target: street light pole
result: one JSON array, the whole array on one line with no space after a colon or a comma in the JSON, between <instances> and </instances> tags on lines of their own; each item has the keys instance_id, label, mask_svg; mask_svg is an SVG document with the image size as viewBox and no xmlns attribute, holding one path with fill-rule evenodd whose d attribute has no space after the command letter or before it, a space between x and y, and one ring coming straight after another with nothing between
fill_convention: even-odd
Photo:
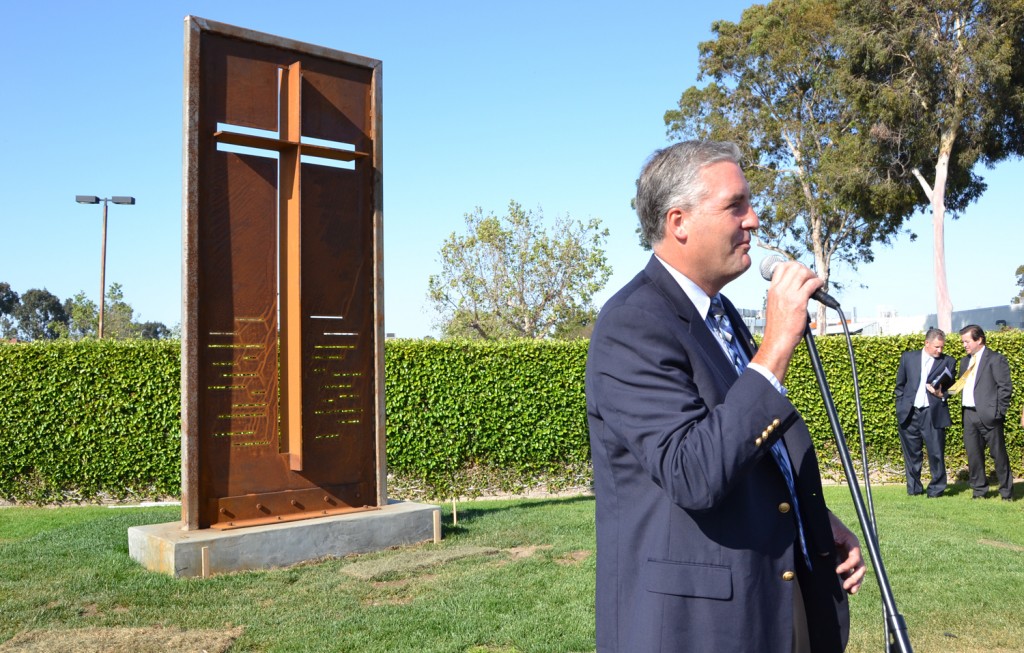
<instances>
[{"instance_id":1,"label":"street light pole","mask_svg":"<svg viewBox=\"0 0 1024 653\"><path fill-rule=\"evenodd\" d=\"M101 259L100 288L98 314L98 339L102 339L104 331L105 284L105 267L106 251L107 229L108 201L104 198L103 203Z\"/></svg>"},{"instance_id":2,"label":"street light pole","mask_svg":"<svg viewBox=\"0 0 1024 653\"><path fill-rule=\"evenodd\" d=\"M102 221L102 236L101 255L100 290L98 316L98 339L103 339L104 327L105 285L105 270L108 210L108 202L125 205L135 205L135 198L128 196L114 196L110 198L100 198L96 196L77 195L76 202L84 204L97 204L102 202L103 206Z\"/></svg>"}]
</instances>

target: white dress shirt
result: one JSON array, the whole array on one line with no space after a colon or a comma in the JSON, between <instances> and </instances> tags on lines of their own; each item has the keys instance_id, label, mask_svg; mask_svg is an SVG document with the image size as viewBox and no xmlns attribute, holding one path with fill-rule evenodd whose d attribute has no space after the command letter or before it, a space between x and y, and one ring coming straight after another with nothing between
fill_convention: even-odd
<instances>
[{"instance_id":1,"label":"white dress shirt","mask_svg":"<svg viewBox=\"0 0 1024 653\"><path fill-rule=\"evenodd\" d=\"M928 403L926 381L930 372L931 368L935 361L933 357L924 350L921 350L921 375L919 384L915 398L914 406L918 408L928 408Z\"/></svg>"},{"instance_id":2,"label":"white dress shirt","mask_svg":"<svg viewBox=\"0 0 1024 653\"><path fill-rule=\"evenodd\" d=\"M962 398L962 406L971 408L976 407L976 403L974 394L975 388L975 383L978 376L978 372L982 355L986 348L983 346L971 357L969 365L973 364L974 368L971 377L967 380L963 389Z\"/></svg>"}]
</instances>

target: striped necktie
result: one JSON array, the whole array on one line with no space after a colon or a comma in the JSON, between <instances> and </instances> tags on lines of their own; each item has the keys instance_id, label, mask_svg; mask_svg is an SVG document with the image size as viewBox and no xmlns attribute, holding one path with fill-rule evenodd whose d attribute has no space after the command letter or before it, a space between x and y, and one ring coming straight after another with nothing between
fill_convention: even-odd
<instances>
[{"instance_id":1,"label":"striped necktie","mask_svg":"<svg viewBox=\"0 0 1024 653\"><path fill-rule=\"evenodd\" d=\"M725 310L720 295L717 294L711 298L711 303L706 322L727 352L738 374L742 374L749 362L746 355L740 347ZM806 563L811 569L811 561L808 553L795 485L795 478L787 450L782 439L778 439L771 447L771 453L785 480L792 500L796 517L801 548Z\"/></svg>"},{"instance_id":2,"label":"striped necktie","mask_svg":"<svg viewBox=\"0 0 1024 653\"><path fill-rule=\"evenodd\" d=\"M978 360L978 356L971 356L968 368L964 374L949 388L948 393L952 395L961 392L974 373L976 361Z\"/></svg>"}]
</instances>

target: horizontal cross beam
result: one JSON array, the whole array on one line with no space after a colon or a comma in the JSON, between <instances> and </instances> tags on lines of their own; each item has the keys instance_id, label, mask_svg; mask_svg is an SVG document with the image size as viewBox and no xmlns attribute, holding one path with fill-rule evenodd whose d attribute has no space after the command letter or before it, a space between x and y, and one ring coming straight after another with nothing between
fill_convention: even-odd
<instances>
[{"instance_id":1,"label":"horizontal cross beam","mask_svg":"<svg viewBox=\"0 0 1024 653\"><path fill-rule=\"evenodd\" d=\"M216 131L213 136L218 143L242 146L279 152L297 147L301 154L327 159L341 161L353 161L367 157L369 153L327 147L323 146L255 135L224 131Z\"/></svg>"}]
</instances>

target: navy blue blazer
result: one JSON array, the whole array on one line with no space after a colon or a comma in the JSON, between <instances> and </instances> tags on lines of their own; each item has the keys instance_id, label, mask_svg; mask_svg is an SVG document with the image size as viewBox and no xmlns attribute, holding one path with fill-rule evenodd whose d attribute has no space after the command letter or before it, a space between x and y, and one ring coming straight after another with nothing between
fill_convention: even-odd
<instances>
[{"instance_id":1,"label":"navy blue blazer","mask_svg":"<svg viewBox=\"0 0 1024 653\"><path fill-rule=\"evenodd\" d=\"M897 422L901 426L907 426L910 421L918 387L921 379L921 349L903 352L897 371L895 390L895 401ZM944 390L948 389L955 380L954 368L955 360L950 356L941 353L933 363L929 372L928 381ZM936 428L948 428L952 423L946 397L940 398L926 392L932 426Z\"/></svg>"},{"instance_id":2,"label":"navy blue blazer","mask_svg":"<svg viewBox=\"0 0 1024 653\"><path fill-rule=\"evenodd\" d=\"M843 651L848 635L848 605L835 569L838 562L822 491L819 470L807 427L793 405L754 369L739 376L692 303L661 263L652 257L646 268L604 305L591 338L586 373L586 391L596 499L597 557L596 619L598 651L627 653L697 651L791 652L793 583L801 583L814 652ZM797 561L797 527L787 486L770 452L771 444L783 437L792 461L812 569ZM755 343L728 299L724 303L738 337L752 355Z\"/></svg>"}]
</instances>

